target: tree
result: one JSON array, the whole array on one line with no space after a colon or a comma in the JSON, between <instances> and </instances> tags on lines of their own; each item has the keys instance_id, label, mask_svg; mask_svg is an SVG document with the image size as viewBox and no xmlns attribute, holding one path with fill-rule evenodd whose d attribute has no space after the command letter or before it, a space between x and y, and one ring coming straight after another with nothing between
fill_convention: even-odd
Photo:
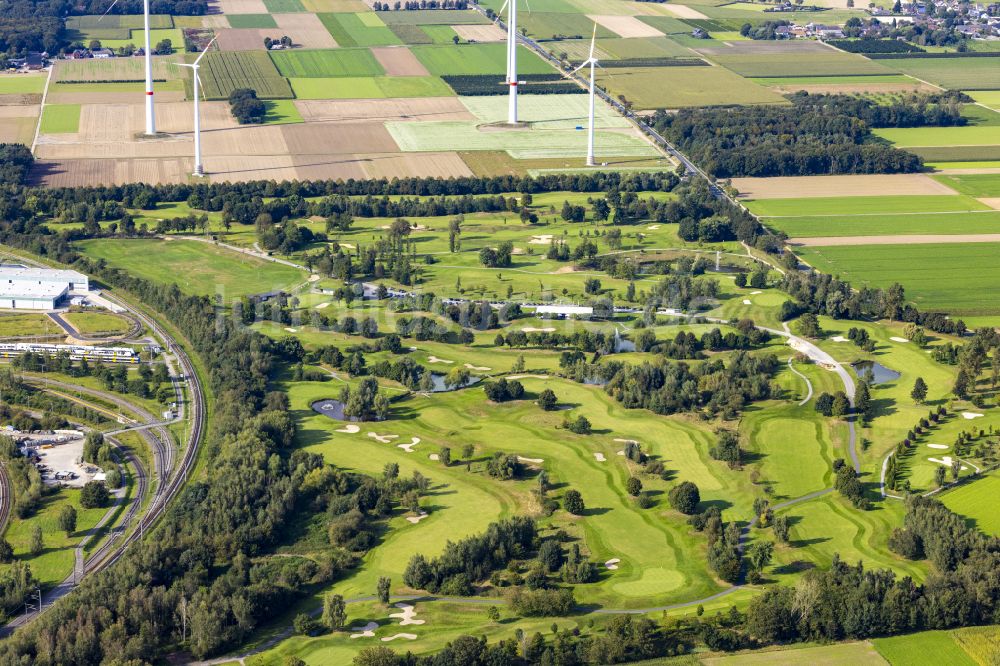
<instances>
[{"instance_id":1,"label":"tree","mask_svg":"<svg viewBox=\"0 0 1000 666\"><path fill-rule=\"evenodd\" d=\"M642 490L642 483L640 479L634 476L629 478L626 482L626 491L634 497L639 495Z\"/></svg>"},{"instance_id":2,"label":"tree","mask_svg":"<svg viewBox=\"0 0 1000 666\"><path fill-rule=\"evenodd\" d=\"M568 512L574 515L582 515L585 510L584 502L580 493L576 489L571 489L566 491L563 497L563 506Z\"/></svg>"},{"instance_id":3,"label":"tree","mask_svg":"<svg viewBox=\"0 0 1000 666\"><path fill-rule=\"evenodd\" d=\"M33 528L31 535L30 542L29 551L32 556L37 556L43 551L44 547L42 531L40 526L36 524Z\"/></svg>"},{"instance_id":4,"label":"tree","mask_svg":"<svg viewBox=\"0 0 1000 666\"><path fill-rule=\"evenodd\" d=\"M589 420L585 416L581 415L573 420L566 420L564 423L564 427L571 432L578 434L590 434L592 426Z\"/></svg>"},{"instance_id":5,"label":"tree","mask_svg":"<svg viewBox=\"0 0 1000 666\"><path fill-rule=\"evenodd\" d=\"M500 620L500 612L498 607L494 605L490 605L487 610L487 616L491 622L496 623Z\"/></svg>"},{"instance_id":6,"label":"tree","mask_svg":"<svg viewBox=\"0 0 1000 666\"><path fill-rule=\"evenodd\" d=\"M343 629L347 619L345 602L342 596L337 594L328 593L324 599L323 620L327 627L332 631L338 631Z\"/></svg>"},{"instance_id":7,"label":"tree","mask_svg":"<svg viewBox=\"0 0 1000 666\"><path fill-rule=\"evenodd\" d=\"M822 331L819 325L819 321L815 314L808 312L800 317L798 328L800 335L812 338L818 338L822 336Z\"/></svg>"},{"instance_id":8,"label":"tree","mask_svg":"<svg viewBox=\"0 0 1000 666\"><path fill-rule=\"evenodd\" d=\"M787 543L789 539L789 527L787 517L784 515L779 515L774 518L773 525L773 530L776 537L783 543Z\"/></svg>"},{"instance_id":9,"label":"tree","mask_svg":"<svg viewBox=\"0 0 1000 666\"><path fill-rule=\"evenodd\" d=\"M81 506L86 509L101 508L106 507L110 498L110 494L105 484L99 481L91 481L85 484L81 492L80 501Z\"/></svg>"},{"instance_id":10,"label":"tree","mask_svg":"<svg viewBox=\"0 0 1000 666\"><path fill-rule=\"evenodd\" d=\"M77 513L73 505L65 504L60 510L58 517L58 521L60 529L65 532L68 537L76 530L77 520Z\"/></svg>"},{"instance_id":11,"label":"tree","mask_svg":"<svg viewBox=\"0 0 1000 666\"><path fill-rule=\"evenodd\" d=\"M752 544L748 549L748 559L751 569L759 573L770 563L773 553L774 543L767 541L759 541Z\"/></svg>"},{"instance_id":12,"label":"tree","mask_svg":"<svg viewBox=\"0 0 1000 666\"><path fill-rule=\"evenodd\" d=\"M353 666L399 666L402 662L398 655L389 648L382 646L367 647L359 651L352 661Z\"/></svg>"},{"instance_id":13,"label":"tree","mask_svg":"<svg viewBox=\"0 0 1000 666\"><path fill-rule=\"evenodd\" d=\"M293 619L293 627L296 633L303 635L315 635L320 629L319 623L308 614L306 613L298 613Z\"/></svg>"},{"instance_id":14,"label":"tree","mask_svg":"<svg viewBox=\"0 0 1000 666\"><path fill-rule=\"evenodd\" d=\"M451 461L451 451L450 447L441 447L438 454L440 462L446 467L450 465Z\"/></svg>"},{"instance_id":15,"label":"tree","mask_svg":"<svg viewBox=\"0 0 1000 666\"><path fill-rule=\"evenodd\" d=\"M542 408L545 411L552 411L556 409L557 405L557 398L554 392L550 389L546 388L539 395L537 402L538 406Z\"/></svg>"},{"instance_id":16,"label":"tree","mask_svg":"<svg viewBox=\"0 0 1000 666\"><path fill-rule=\"evenodd\" d=\"M377 595L381 603L387 605L389 601L391 582L391 578L382 576L378 578L377 585Z\"/></svg>"},{"instance_id":17,"label":"tree","mask_svg":"<svg viewBox=\"0 0 1000 666\"><path fill-rule=\"evenodd\" d=\"M693 483L688 481L684 481L670 490L668 496L668 501L673 508L687 515L692 515L696 513L700 502L700 493L698 487Z\"/></svg>"},{"instance_id":18,"label":"tree","mask_svg":"<svg viewBox=\"0 0 1000 666\"><path fill-rule=\"evenodd\" d=\"M946 477L946 470L944 466L937 466L935 469L935 482L938 487L941 487L945 485Z\"/></svg>"},{"instance_id":19,"label":"tree","mask_svg":"<svg viewBox=\"0 0 1000 666\"><path fill-rule=\"evenodd\" d=\"M916 403L920 404L924 402L926 398L928 389L927 385L921 377L917 377L910 395Z\"/></svg>"}]
</instances>

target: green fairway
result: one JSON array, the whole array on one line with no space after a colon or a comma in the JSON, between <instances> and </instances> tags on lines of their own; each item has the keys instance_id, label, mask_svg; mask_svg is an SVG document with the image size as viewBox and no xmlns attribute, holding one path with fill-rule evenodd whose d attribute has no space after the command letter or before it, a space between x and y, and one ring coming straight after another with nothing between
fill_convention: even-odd
<instances>
[{"instance_id":1,"label":"green fairway","mask_svg":"<svg viewBox=\"0 0 1000 666\"><path fill-rule=\"evenodd\" d=\"M727 104L761 104L788 103L784 98L770 90L721 67L689 66L652 68L616 68L612 70L598 70L598 83L614 96L623 95L639 109L673 108Z\"/></svg>"},{"instance_id":2,"label":"green fairway","mask_svg":"<svg viewBox=\"0 0 1000 666\"><path fill-rule=\"evenodd\" d=\"M883 235L904 235L981 234L1000 233L1000 211L964 211L960 212L884 214L876 215L791 216L771 217L765 219L766 226L785 233L792 238Z\"/></svg>"},{"instance_id":3,"label":"green fairway","mask_svg":"<svg viewBox=\"0 0 1000 666\"><path fill-rule=\"evenodd\" d=\"M797 252L804 260L821 271L840 276L858 286L867 285L887 288L897 281L905 287L907 298L923 310L942 310L954 315L968 314L994 314L1000 311L1000 306L991 299L982 298L983 294L996 292L1000 287L1000 265L995 261L1000 245L993 243L973 243L967 244L891 245L799 248Z\"/></svg>"},{"instance_id":4,"label":"green fairway","mask_svg":"<svg viewBox=\"0 0 1000 666\"><path fill-rule=\"evenodd\" d=\"M123 268L138 276L167 284L175 284L188 293L210 295L222 293L226 300L281 289L287 289L305 281L305 274L297 269L215 247L209 243L177 240L93 240L80 242L80 251L92 257L105 259L109 264Z\"/></svg>"},{"instance_id":5,"label":"green fairway","mask_svg":"<svg viewBox=\"0 0 1000 666\"><path fill-rule=\"evenodd\" d=\"M487 44L469 44L441 46L417 46L411 49L414 54L424 65L433 76L449 75L504 74L506 65L506 45L502 43L489 43ZM520 74L547 74L552 72L552 68L522 45L518 50L518 69Z\"/></svg>"},{"instance_id":6,"label":"green fairway","mask_svg":"<svg viewBox=\"0 0 1000 666\"><path fill-rule=\"evenodd\" d=\"M818 416L811 405L801 408L796 405L757 412L747 415L742 424L754 450L760 457L759 468L763 477L776 480L771 486L775 499L792 499L827 487L832 483L831 467L834 456L828 427L824 419Z\"/></svg>"},{"instance_id":7,"label":"green fairway","mask_svg":"<svg viewBox=\"0 0 1000 666\"><path fill-rule=\"evenodd\" d=\"M276 28L277 25L273 17L269 14L234 14L227 17L230 27L238 29L251 28L261 29Z\"/></svg>"},{"instance_id":8,"label":"green fairway","mask_svg":"<svg viewBox=\"0 0 1000 666\"><path fill-rule=\"evenodd\" d=\"M878 62L887 67L949 89L958 90L993 90L1000 89L1000 59L987 57L971 57L969 58L904 58L879 60Z\"/></svg>"},{"instance_id":9,"label":"green fairway","mask_svg":"<svg viewBox=\"0 0 1000 666\"><path fill-rule=\"evenodd\" d=\"M963 127L932 127L877 129L873 130L874 134L893 143L899 147L921 146L932 147L993 145L1000 144L1000 127L992 126L965 126Z\"/></svg>"},{"instance_id":10,"label":"green fairway","mask_svg":"<svg viewBox=\"0 0 1000 666\"><path fill-rule=\"evenodd\" d=\"M455 94L439 77L369 77L365 78L351 77L329 78L291 78L289 81L297 99L367 99L421 97L447 97Z\"/></svg>"},{"instance_id":11,"label":"green fairway","mask_svg":"<svg viewBox=\"0 0 1000 666\"><path fill-rule=\"evenodd\" d=\"M68 133L75 133L79 131L79 123L81 111L81 104L60 104L58 105L46 105L42 114L41 127L41 133L45 134Z\"/></svg>"},{"instance_id":12,"label":"green fairway","mask_svg":"<svg viewBox=\"0 0 1000 666\"><path fill-rule=\"evenodd\" d=\"M271 53L271 57L282 76L299 78L308 77L356 77L379 76L384 74L384 70L369 50L365 48L352 49L307 50L299 51L279 51Z\"/></svg>"},{"instance_id":13,"label":"green fairway","mask_svg":"<svg viewBox=\"0 0 1000 666\"><path fill-rule=\"evenodd\" d=\"M360 14L344 13L322 13L317 15L339 46L344 47L396 45L403 43L381 20L377 14L369 13Z\"/></svg>"},{"instance_id":14,"label":"green fairway","mask_svg":"<svg viewBox=\"0 0 1000 666\"><path fill-rule=\"evenodd\" d=\"M40 93L44 90L46 79L45 74L0 74L0 94L33 93Z\"/></svg>"},{"instance_id":15,"label":"green fairway","mask_svg":"<svg viewBox=\"0 0 1000 666\"><path fill-rule=\"evenodd\" d=\"M971 521L977 528L989 535L1000 536L1000 515L996 510L996 499L1000 490L1000 476L996 473L991 473L980 479L965 484L938 497L948 508Z\"/></svg>"},{"instance_id":16,"label":"green fairway","mask_svg":"<svg viewBox=\"0 0 1000 666\"><path fill-rule=\"evenodd\" d=\"M904 196L820 197L793 199L748 200L743 202L752 213L764 217L828 217L852 215L878 215L898 213L932 213L978 211L989 211L989 207L971 197L960 195L911 195ZM880 219L873 216L873 221Z\"/></svg>"},{"instance_id":17,"label":"green fairway","mask_svg":"<svg viewBox=\"0 0 1000 666\"><path fill-rule=\"evenodd\" d=\"M873 643L880 654L894 666L919 666L932 663L953 666L976 666L976 662L952 639L950 631L929 631L914 634L875 639Z\"/></svg>"}]
</instances>

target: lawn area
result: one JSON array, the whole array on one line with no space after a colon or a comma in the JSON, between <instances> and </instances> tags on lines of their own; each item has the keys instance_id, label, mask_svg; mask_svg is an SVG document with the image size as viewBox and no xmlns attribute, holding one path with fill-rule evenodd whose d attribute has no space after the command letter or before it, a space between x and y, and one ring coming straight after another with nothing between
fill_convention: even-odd
<instances>
[{"instance_id":1,"label":"lawn area","mask_svg":"<svg viewBox=\"0 0 1000 666\"><path fill-rule=\"evenodd\" d=\"M972 98L977 102L1000 112L1000 90L992 90L990 91L978 91L970 93Z\"/></svg>"},{"instance_id":2,"label":"lawn area","mask_svg":"<svg viewBox=\"0 0 1000 666\"><path fill-rule=\"evenodd\" d=\"M1000 211L968 211L956 213L951 212L922 214L916 213L870 215L771 217L765 219L765 224L772 229L782 231L792 238L847 236L954 234L979 234L1000 233Z\"/></svg>"},{"instance_id":3,"label":"lawn area","mask_svg":"<svg viewBox=\"0 0 1000 666\"><path fill-rule=\"evenodd\" d=\"M1000 515L996 510L996 499L1000 494L1000 474L993 472L980 479L965 484L953 490L942 494L938 497L948 508L967 519L984 533L995 536L1000 536Z\"/></svg>"},{"instance_id":4,"label":"lawn area","mask_svg":"<svg viewBox=\"0 0 1000 666\"><path fill-rule=\"evenodd\" d=\"M392 77L381 76L375 77L305 78L291 78L289 81L297 99L370 99L416 97L445 97L454 95L453 90L438 77Z\"/></svg>"},{"instance_id":5,"label":"lawn area","mask_svg":"<svg viewBox=\"0 0 1000 666\"><path fill-rule=\"evenodd\" d=\"M395 45L403 43L395 33L387 27L377 14L373 13L356 14L352 13L322 13L317 15L339 46L344 47Z\"/></svg>"},{"instance_id":6,"label":"lawn area","mask_svg":"<svg viewBox=\"0 0 1000 666\"><path fill-rule=\"evenodd\" d=\"M46 335L57 335L63 332L46 314L36 313L2 313L0 317L0 337Z\"/></svg>"},{"instance_id":7,"label":"lawn area","mask_svg":"<svg viewBox=\"0 0 1000 666\"><path fill-rule=\"evenodd\" d=\"M284 124L301 123L303 120L292 100L271 100L265 102L266 108L266 114L264 118L264 124Z\"/></svg>"},{"instance_id":8,"label":"lawn area","mask_svg":"<svg viewBox=\"0 0 1000 666\"><path fill-rule=\"evenodd\" d=\"M920 146L937 147L993 145L1000 144L1000 127L992 126L974 125L976 126L952 127L888 128L872 130L874 134L893 143L898 147Z\"/></svg>"},{"instance_id":9,"label":"lawn area","mask_svg":"<svg viewBox=\"0 0 1000 666\"><path fill-rule=\"evenodd\" d=\"M339 49L288 51L277 51L270 54L273 61L282 76L299 78L308 77L358 77L379 76L386 73L369 49L365 48L356 49Z\"/></svg>"},{"instance_id":10,"label":"lawn area","mask_svg":"<svg viewBox=\"0 0 1000 666\"><path fill-rule=\"evenodd\" d=\"M970 58L910 58L884 59L877 61L887 67L953 90L1000 90L1000 58L972 57Z\"/></svg>"},{"instance_id":11,"label":"lawn area","mask_svg":"<svg viewBox=\"0 0 1000 666\"><path fill-rule=\"evenodd\" d=\"M43 110L41 124L41 133L46 134L69 133L75 133L79 131L79 123L81 111L81 104L46 104Z\"/></svg>"},{"instance_id":12,"label":"lawn area","mask_svg":"<svg viewBox=\"0 0 1000 666\"><path fill-rule=\"evenodd\" d=\"M415 46L411 50L433 76L450 75L504 74L506 70L506 45L502 43L489 43L485 44L468 44L441 46L433 45ZM525 47L520 46L518 50L518 69L520 74L547 74L553 72L552 68Z\"/></svg>"},{"instance_id":13,"label":"lawn area","mask_svg":"<svg viewBox=\"0 0 1000 666\"><path fill-rule=\"evenodd\" d=\"M738 653L730 656L710 657L702 657L699 661L706 666L786 666L790 664L809 664L813 666L844 666L851 663L860 666L876 666L888 663L879 654L868 640L861 642L839 643L829 645L802 647L792 646L782 649Z\"/></svg>"},{"instance_id":14,"label":"lawn area","mask_svg":"<svg viewBox=\"0 0 1000 666\"><path fill-rule=\"evenodd\" d=\"M65 579L73 571L74 549L88 530L94 526L106 512L106 508L84 509L80 506L79 499L81 490L66 488L43 498L39 510L29 518L19 519L13 515L3 537L12 545L17 558L28 563L32 572L39 580L43 587L51 587ZM65 504L73 505L77 512L77 529L70 537L58 528L58 513ZM28 552L33 529L37 524L42 530L44 549L40 555L32 557Z\"/></svg>"},{"instance_id":15,"label":"lawn area","mask_svg":"<svg viewBox=\"0 0 1000 666\"><path fill-rule=\"evenodd\" d=\"M925 664L947 664L951 666L976 666L977 662L970 657L952 638L951 631L928 631L919 633L872 640L876 649L892 666L917 666Z\"/></svg>"},{"instance_id":16,"label":"lawn area","mask_svg":"<svg viewBox=\"0 0 1000 666\"><path fill-rule=\"evenodd\" d=\"M995 261L1000 245L993 243L972 243L964 244L890 245L799 248L797 252L808 263L821 271L839 276L853 283L856 288L865 285L887 288L897 281L905 287L907 299L923 310L948 312L953 315L970 314L996 314L1000 309L1000 305L991 299L984 299L982 294L997 293L1000 288L1000 265Z\"/></svg>"},{"instance_id":17,"label":"lawn area","mask_svg":"<svg viewBox=\"0 0 1000 666\"><path fill-rule=\"evenodd\" d=\"M44 74L0 74L0 94L35 93L42 93L44 89L47 76Z\"/></svg>"},{"instance_id":18,"label":"lawn area","mask_svg":"<svg viewBox=\"0 0 1000 666\"><path fill-rule=\"evenodd\" d=\"M120 334L128 332L132 327L129 321L119 315L108 312L70 312L62 315L65 320L69 322L72 327L85 334Z\"/></svg>"},{"instance_id":19,"label":"lawn area","mask_svg":"<svg viewBox=\"0 0 1000 666\"><path fill-rule=\"evenodd\" d=\"M177 240L170 241L140 239L136 240L95 240L80 242L79 247L83 253L96 258L103 258L111 265L123 268L136 275L165 284L176 284L186 293L210 295L222 293L227 301L245 295L263 293L273 290L292 287L303 282L306 277L303 272L291 267L262 260L201 242ZM156 261L150 261L149 257L156 257Z\"/></svg>"},{"instance_id":20,"label":"lawn area","mask_svg":"<svg viewBox=\"0 0 1000 666\"><path fill-rule=\"evenodd\" d=\"M765 104L788 103L783 97L768 89L720 67L696 66L679 66L655 68L616 68L612 70L597 70L598 83L614 96L623 95L639 109L674 108L723 104Z\"/></svg>"},{"instance_id":21,"label":"lawn area","mask_svg":"<svg viewBox=\"0 0 1000 666\"><path fill-rule=\"evenodd\" d=\"M744 201L747 208L757 215L764 217L803 217L820 216L827 217L853 215L880 215L898 213L931 213L991 210L988 206L970 197L962 195L912 195L903 196L814 197L816 198L753 200Z\"/></svg>"}]
</instances>

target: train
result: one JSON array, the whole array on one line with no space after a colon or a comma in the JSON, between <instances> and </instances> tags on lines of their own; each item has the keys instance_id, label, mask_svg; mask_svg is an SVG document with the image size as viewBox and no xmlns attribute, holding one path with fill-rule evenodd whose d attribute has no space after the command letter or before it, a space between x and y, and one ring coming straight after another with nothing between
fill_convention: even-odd
<instances>
[{"instance_id":1,"label":"train","mask_svg":"<svg viewBox=\"0 0 1000 666\"><path fill-rule=\"evenodd\" d=\"M26 353L33 353L53 356L63 353L68 353L70 359L76 361L84 359L91 361L103 361L117 363L139 364L140 360L138 354L131 347L106 347L57 344L29 343L0 343L0 358L11 358Z\"/></svg>"}]
</instances>

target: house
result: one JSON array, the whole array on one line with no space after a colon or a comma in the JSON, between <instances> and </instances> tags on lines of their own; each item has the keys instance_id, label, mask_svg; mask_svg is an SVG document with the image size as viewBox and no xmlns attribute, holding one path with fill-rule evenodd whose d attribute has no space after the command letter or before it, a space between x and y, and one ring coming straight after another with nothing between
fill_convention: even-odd
<instances>
[{"instance_id":1,"label":"house","mask_svg":"<svg viewBox=\"0 0 1000 666\"><path fill-rule=\"evenodd\" d=\"M105 48L98 49L94 49L92 52L93 57L101 59L111 58L115 57L114 52L109 49Z\"/></svg>"},{"instance_id":2,"label":"house","mask_svg":"<svg viewBox=\"0 0 1000 666\"><path fill-rule=\"evenodd\" d=\"M810 23L806 26L811 32L814 35L821 38L831 38L838 39L844 37L843 29L841 27L821 24Z\"/></svg>"},{"instance_id":3,"label":"house","mask_svg":"<svg viewBox=\"0 0 1000 666\"><path fill-rule=\"evenodd\" d=\"M779 26L774 29L775 36L779 39L787 39L793 37L793 31L791 26Z\"/></svg>"},{"instance_id":4,"label":"house","mask_svg":"<svg viewBox=\"0 0 1000 666\"><path fill-rule=\"evenodd\" d=\"M37 52L29 52L29 53L25 60L24 67L30 70L41 70L44 66L44 59L41 53Z\"/></svg>"}]
</instances>

